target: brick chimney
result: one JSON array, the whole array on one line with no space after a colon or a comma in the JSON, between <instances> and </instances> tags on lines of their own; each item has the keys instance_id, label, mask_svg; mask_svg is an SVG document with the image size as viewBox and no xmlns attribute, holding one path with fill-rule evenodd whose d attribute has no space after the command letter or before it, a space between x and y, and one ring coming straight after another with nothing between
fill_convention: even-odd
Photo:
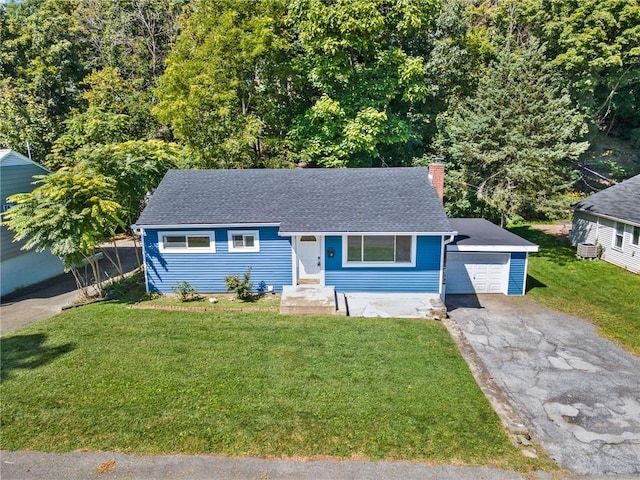
<instances>
[{"instance_id":1,"label":"brick chimney","mask_svg":"<svg viewBox=\"0 0 640 480\"><path fill-rule=\"evenodd\" d=\"M438 161L430 164L429 167L429 178L441 202L443 202L444 192L444 164Z\"/></svg>"}]
</instances>

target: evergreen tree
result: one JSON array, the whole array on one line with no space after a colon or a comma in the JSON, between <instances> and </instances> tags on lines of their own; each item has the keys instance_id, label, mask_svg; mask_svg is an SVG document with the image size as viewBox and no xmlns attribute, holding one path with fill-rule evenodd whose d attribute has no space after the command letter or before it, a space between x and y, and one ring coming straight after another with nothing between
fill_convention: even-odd
<instances>
[{"instance_id":1,"label":"evergreen tree","mask_svg":"<svg viewBox=\"0 0 640 480\"><path fill-rule=\"evenodd\" d=\"M556 85L556 80L545 67L542 49L533 41L524 49L506 48L482 75L476 94L458 106L447 122L446 129L447 154L456 167L463 172L467 183L477 187L477 196L501 214L503 225L507 218L533 211L539 211L572 185L571 168L577 159L588 147L588 143L576 141L587 132L584 118L572 104L571 98Z\"/></svg>"}]
</instances>

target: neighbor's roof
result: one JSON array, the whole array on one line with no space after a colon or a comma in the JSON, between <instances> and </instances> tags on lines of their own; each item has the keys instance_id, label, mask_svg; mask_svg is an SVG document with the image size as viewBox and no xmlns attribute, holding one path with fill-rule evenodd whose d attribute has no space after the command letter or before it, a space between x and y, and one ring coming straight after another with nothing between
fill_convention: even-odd
<instances>
[{"instance_id":1,"label":"neighbor's roof","mask_svg":"<svg viewBox=\"0 0 640 480\"><path fill-rule=\"evenodd\" d=\"M312 232L318 233L371 232L396 233L448 233L452 231L443 208L430 182L427 168L407 168L334 169L208 170L171 170L165 176L136 223L137 227L185 226L253 224L278 224L282 234Z\"/></svg>"},{"instance_id":2,"label":"neighbor's roof","mask_svg":"<svg viewBox=\"0 0 640 480\"><path fill-rule=\"evenodd\" d=\"M0 149L0 165L5 167L14 166L30 165L34 165L38 167L47 172L51 171L41 165L18 152L14 150L10 149Z\"/></svg>"},{"instance_id":3,"label":"neighbor's roof","mask_svg":"<svg viewBox=\"0 0 640 480\"><path fill-rule=\"evenodd\" d=\"M573 207L576 210L630 222L640 225L640 174L594 194L574 204Z\"/></svg>"},{"instance_id":4,"label":"neighbor's roof","mask_svg":"<svg viewBox=\"0 0 640 480\"><path fill-rule=\"evenodd\" d=\"M458 233L453 242L446 247L448 251L502 252L537 252L539 246L517 235L492 223L487 220L479 218L458 218L448 220L453 228Z\"/></svg>"}]
</instances>

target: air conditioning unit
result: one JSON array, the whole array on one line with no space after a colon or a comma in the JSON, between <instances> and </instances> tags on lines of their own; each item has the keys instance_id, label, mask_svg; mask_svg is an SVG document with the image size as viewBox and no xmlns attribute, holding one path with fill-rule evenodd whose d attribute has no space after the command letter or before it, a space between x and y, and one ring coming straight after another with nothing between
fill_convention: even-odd
<instances>
[{"instance_id":1,"label":"air conditioning unit","mask_svg":"<svg viewBox=\"0 0 640 480\"><path fill-rule=\"evenodd\" d=\"M597 258L597 245L590 243L577 243L577 257L584 259L593 259Z\"/></svg>"}]
</instances>

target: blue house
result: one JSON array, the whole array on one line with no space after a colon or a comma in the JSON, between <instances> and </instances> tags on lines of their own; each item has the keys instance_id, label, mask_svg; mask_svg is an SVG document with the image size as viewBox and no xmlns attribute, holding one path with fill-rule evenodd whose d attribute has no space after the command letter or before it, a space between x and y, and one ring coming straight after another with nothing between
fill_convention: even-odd
<instances>
[{"instance_id":1,"label":"blue house","mask_svg":"<svg viewBox=\"0 0 640 480\"><path fill-rule=\"evenodd\" d=\"M251 268L253 282L279 292L286 286L308 284L333 287L340 292L430 293L443 297L445 292L445 246L454 241L458 232L451 226L426 167L411 168L256 170L170 170L159 185L134 227L142 235L148 292L170 293L180 281L187 281L200 292L225 292L224 277L232 273L239 274ZM521 272L518 286L523 286L525 272ZM502 293L516 293L516 289L507 287Z\"/></svg>"}]
</instances>

